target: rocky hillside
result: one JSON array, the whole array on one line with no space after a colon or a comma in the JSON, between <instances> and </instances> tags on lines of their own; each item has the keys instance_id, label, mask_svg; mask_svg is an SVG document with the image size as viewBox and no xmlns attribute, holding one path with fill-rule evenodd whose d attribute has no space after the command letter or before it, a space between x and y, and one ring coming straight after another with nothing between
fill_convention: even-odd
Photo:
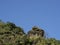
<instances>
[{"instance_id":1,"label":"rocky hillside","mask_svg":"<svg viewBox=\"0 0 60 45\"><path fill-rule=\"evenodd\" d=\"M60 40L56 40L55 38L46 38L45 35L45 31L44 30L37 27L36 26L32 27L32 28L26 35L24 31L21 27L16 26L14 23L8 22L7 23L0 21L0 45L60 45Z\"/></svg>"}]
</instances>

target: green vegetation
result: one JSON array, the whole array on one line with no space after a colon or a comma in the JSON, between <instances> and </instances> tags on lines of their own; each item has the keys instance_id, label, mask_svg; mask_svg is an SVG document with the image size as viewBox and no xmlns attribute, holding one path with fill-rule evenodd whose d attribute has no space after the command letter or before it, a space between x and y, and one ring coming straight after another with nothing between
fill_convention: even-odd
<instances>
[{"instance_id":1,"label":"green vegetation","mask_svg":"<svg viewBox=\"0 0 60 45\"><path fill-rule=\"evenodd\" d=\"M33 30L30 30L26 35L24 31L21 27L16 26L14 23L9 22L5 23L1 21L0 22L0 45L60 45L60 40L56 40L55 38L46 38L45 35L45 31L41 29L39 29L39 28L34 26L32 29Z\"/></svg>"}]
</instances>

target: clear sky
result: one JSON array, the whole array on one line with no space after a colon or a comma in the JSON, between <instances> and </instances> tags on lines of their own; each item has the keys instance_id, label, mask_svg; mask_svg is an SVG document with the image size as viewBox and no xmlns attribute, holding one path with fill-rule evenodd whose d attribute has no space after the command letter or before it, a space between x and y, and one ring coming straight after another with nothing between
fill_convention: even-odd
<instances>
[{"instance_id":1,"label":"clear sky","mask_svg":"<svg viewBox=\"0 0 60 45\"><path fill-rule=\"evenodd\" d=\"M36 26L40 27L45 30L46 34L49 34L46 36L57 38L55 39L60 39L60 0L0 0L0 19L6 22L9 21L14 23L18 26L22 27L24 30L26 32L30 30L31 30L32 27L36 25Z\"/></svg>"}]
</instances>

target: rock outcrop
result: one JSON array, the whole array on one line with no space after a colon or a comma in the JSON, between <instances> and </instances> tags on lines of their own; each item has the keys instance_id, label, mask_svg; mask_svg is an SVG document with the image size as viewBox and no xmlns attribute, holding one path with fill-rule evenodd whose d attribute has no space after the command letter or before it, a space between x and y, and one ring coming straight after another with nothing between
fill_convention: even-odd
<instances>
[{"instance_id":1,"label":"rock outcrop","mask_svg":"<svg viewBox=\"0 0 60 45\"><path fill-rule=\"evenodd\" d=\"M41 37L44 37L45 31L44 30L39 28L35 26L32 28L33 29L29 31L27 35L31 41L30 45L36 45ZM41 40L40 39L40 41L41 41Z\"/></svg>"},{"instance_id":2,"label":"rock outcrop","mask_svg":"<svg viewBox=\"0 0 60 45\"><path fill-rule=\"evenodd\" d=\"M33 29L28 32L28 36L31 36L29 37L34 36L39 36L44 37L44 33L45 33L43 29L39 29L39 28L35 26L32 28Z\"/></svg>"}]
</instances>

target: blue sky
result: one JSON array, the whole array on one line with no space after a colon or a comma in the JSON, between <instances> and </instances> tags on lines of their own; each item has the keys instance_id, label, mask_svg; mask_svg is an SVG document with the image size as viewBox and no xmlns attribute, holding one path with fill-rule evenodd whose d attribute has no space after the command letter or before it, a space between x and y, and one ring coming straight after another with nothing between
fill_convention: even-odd
<instances>
[{"instance_id":1,"label":"blue sky","mask_svg":"<svg viewBox=\"0 0 60 45\"><path fill-rule=\"evenodd\" d=\"M53 37L57 39L60 39L59 32L60 34L60 0L0 0L0 19L6 22L9 21L14 23L18 26L22 27L24 30L26 32L30 30L32 30L30 29L34 26L37 26L45 30L47 36L49 37Z\"/></svg>"}]
</instances>

